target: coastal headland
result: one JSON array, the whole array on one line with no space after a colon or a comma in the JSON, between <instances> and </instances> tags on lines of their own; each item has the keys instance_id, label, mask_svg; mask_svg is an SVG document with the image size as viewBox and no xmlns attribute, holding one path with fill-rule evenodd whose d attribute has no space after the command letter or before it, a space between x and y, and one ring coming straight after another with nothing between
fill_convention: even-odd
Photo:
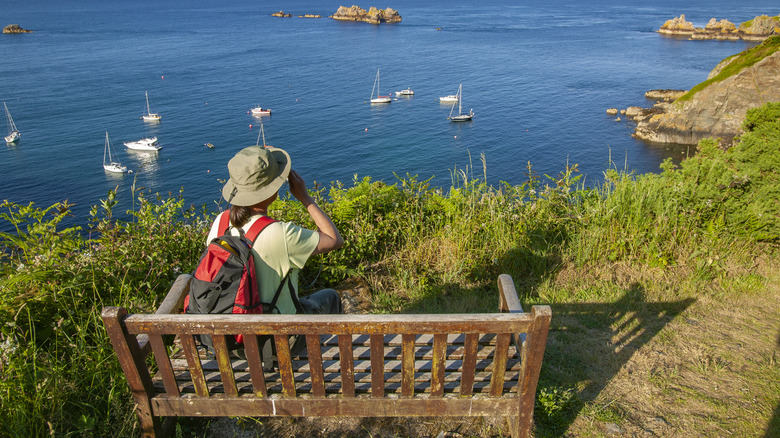
<instances>
[{"instance_id":1,"label":"coastal headland","mask_svg":"<svg viewBox=\"0 0 780 438\"><path fill-rule=\"evenodd\" d=\"M657 32L662 34L677 37L687 37L692 40L707 40L711 39L722 40L736 40L761 41L773 35L780 35L780 16L771 17L766 15L758 16L751 20L742 23L738 26L726 19L718 20L712 17L704 28L694 27L693 23L687 21L684 14L665 22Z\"/></svg>"},{"instance_id":2,"label":"coastal headland","mask_svg":"<svg viewBox=\"0 0 780 438\"><path fill-rule=\"evenodd\" d=\"M748 110L770 102L780 101L780 50L780 34L766 39L763 43L721 61L710 73L708 79L689 90L653 90L646 92L645 97L658 100L650 109L633 106L619 112L637 123L633 137L657 143L696 144L704 138L718 138L723 147L729 147L741 133L742 123ZM618 113L617 108L609 108L606 113L614 116Z\"/></svg>"}]
</instances>

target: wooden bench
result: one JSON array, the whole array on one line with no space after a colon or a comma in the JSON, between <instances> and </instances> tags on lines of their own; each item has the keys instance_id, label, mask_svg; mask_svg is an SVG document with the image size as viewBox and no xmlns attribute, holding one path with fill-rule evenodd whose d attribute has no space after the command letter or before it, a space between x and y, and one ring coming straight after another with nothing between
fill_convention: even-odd
<instances>
[{"instance_id":1,"label":"wooden bench","mask_svg":"<svg viewBox=\"0 0 780 438\"><path fill-rule=\"evenodd\" d=\"M531 435L535 395L551 317L550 306L533 306L531 313L523 313L511 276L502 274L497 281L500 294L499 313L484 314L318 315L180 315L184 297L189 293L189 275L180 276L155 314L129 314L121 307L104 307L102 318L134 398L143 437L168 435L177 417L254 416L343 417L507 416L512 437ZM277 349L278 367L264 372L258 339L262 335L272 335ZM233 358L227 348L226 337L243 333L247 360ZM196 346L193 335L211 334L216 354L209 360ZM307 343L304 355L291 358L289 335L305 335ZM149 354L154 355L156 373L146 367Z\"/></svg>"}]
</instances>

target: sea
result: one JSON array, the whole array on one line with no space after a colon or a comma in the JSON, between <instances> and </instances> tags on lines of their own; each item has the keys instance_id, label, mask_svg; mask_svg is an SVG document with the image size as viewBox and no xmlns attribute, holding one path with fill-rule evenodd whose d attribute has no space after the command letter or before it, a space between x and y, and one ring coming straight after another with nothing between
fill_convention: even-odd
<instances>
[{"instance_id":1,"label":"sea","mask_svg":"<svg viewBox=\"0 0 780 438\"><path fill-rule=\"evenodd\" d=\"M340 182L348 186L365 176L391 184L410 174L444 188L451 186L454 174L486 179L489 184L520 184L528 180L528 165L543 182L576 164L584 185L597 185L607 168L639 173L656 172L667 157L677 162L696 152L694 146L649 144L632 138L634 123L605 114L609 107L652 106L643 94L649 89L688 89L702 81L721 60L756 44L742 41L696 41L662 36L655 31L666 21L682 14L698 28L714 17L738 24L762 14L778 15L777 0L735 2L730 0L646 1L622 0L482 0L395 0L358 6L396 9L403 18L401 23L377 25L328 19L342 4L324 1L202 0L3 0L0 25L17 24L33 33L0 36L0 93L23 137L14 145L0 145L0 199L46 207L63 200L73 204L71 223L86 224L90 208L116 188L120 212L130 208L134 192L182 195L188 204L215 206L227 174L227 161L241 148L262 143L285 149L308 185ZM455 93L461 85L463 111L474 110L474 120L458 124L448 120L452 105L439 103L438 97ZM378 70L381 95L411 87L416 94L381 105L368 103ZM113 175L102 168L106 132L115 158L133 172ZM122 143L156 135L162 149L155 153L129 150ZM143 122L147 92L151 111L162 115L159 123ZM254 117L247 112L256 105L273 109L271 116ZM289 19L271 16L277 10L293 14ZM301 18L302 14L319 14L323 18Z\"/></svg>"}]
</instances>

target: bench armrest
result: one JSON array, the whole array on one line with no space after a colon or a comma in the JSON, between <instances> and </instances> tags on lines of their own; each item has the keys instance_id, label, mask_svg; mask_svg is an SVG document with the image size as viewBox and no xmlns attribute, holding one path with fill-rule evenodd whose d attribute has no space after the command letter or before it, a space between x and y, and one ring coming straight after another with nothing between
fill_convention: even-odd
<instances>
[{"instance_id":1,"label":"bench armrest","mask_svg":"<svg viewBox=\"0 0 780 438\"><path fill-rule=\"evenodd\" d=\"M512 277L507 274L502 274L498 277L499 303L499 311L503 313L524 313L516 291Z\"/></svg>"},{"instance_id":2,"label":"bench armrest","mask_svg":"<svg viewBox=\"0 0 780 438\"><path fill-rule=\"evenodd\" d=\"M189 292L190 282L192 276L188 274L180 274L173 284L155 313L158 314L174 314L178 313L182 310L184 301ZM147 335L140 335L137 337L139 346L145 356L151 352L151 348L149 345Z\"/></svg>"}]
</instances>

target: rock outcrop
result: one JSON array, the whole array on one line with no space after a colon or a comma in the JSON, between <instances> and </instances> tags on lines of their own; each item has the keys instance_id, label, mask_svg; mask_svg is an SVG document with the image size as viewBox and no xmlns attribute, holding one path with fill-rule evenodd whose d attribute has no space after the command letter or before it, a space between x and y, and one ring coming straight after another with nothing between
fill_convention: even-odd
<instances>
[{"instance_id":1,"label":"rock outcrop","mask_svg":"<svg viewBox=\"0 0 780 438\"><path fill-rule=\"evenodd\" d=\"M4 34L8 34L29 33L33 31L25 29L21 28L18 24L10 24L12 25L8 25L3 28L3 32Z\"/></svg>"},{"instance_id":2,"label":"rock outcrop","mask_svg":"<svg viewBox=\"0 0 780 438\"><path fill-rule=\"evenodd\" d=\"M629 107L625 115L637 122L634 137L654 142L685 144L697 144L701 139L711 137L720 138L723 145L728 146L741 131L741 124L748 109L760 106L768 102L780 101L780 48L780 35L768 39L760 45L747 50L720 63L712 72L709 79L674 101L661 101L649 109Z\"/></svg>"},{"instance_id":3,"label":"rock outcrop","mask_svg":"<svg viewBox=\"0 0 780 438\"><path fill-rule=\"evenodd\" d=\"M277 11L279 12L272 13L271 16L278 17L284 17L282 18L292 17L292 14L288 13L286 13L283 11Z\"/></svg>"},{"instance_id":4,"label":"rock outcrop","mask_svg":"<svg viewBox=\"0 0 780 438\"><path fill-rule=\"evenodd\" d=\"M687 37L693 40L715 39L720 40L737 40L741 39L755 41L761 41L773 35L780 35L780 16L771 17L764 15L756 17L752 20L743 23L738 27L726 19L718 20L712 17L704 28L697 28L690 22L686 20L685 15L681 15L665 22L657 31L662 34L678 37Z\"/></svg>"},{"instance_id":5,"label":"rock outcrop","mask_svg":"<svg viewBox=\"0 0 780 438\"><path fill-rule=\"evenodd\" d=\"M390 23L396 23L401 21L402 19L397 11L389 7L383 10L372 6L368 11L357 6L355 5L350 7L340 6L336 13L329 17L336 20L347 21L361 21L376 24L383 22Z\"/></svg>"}]
</instances>

